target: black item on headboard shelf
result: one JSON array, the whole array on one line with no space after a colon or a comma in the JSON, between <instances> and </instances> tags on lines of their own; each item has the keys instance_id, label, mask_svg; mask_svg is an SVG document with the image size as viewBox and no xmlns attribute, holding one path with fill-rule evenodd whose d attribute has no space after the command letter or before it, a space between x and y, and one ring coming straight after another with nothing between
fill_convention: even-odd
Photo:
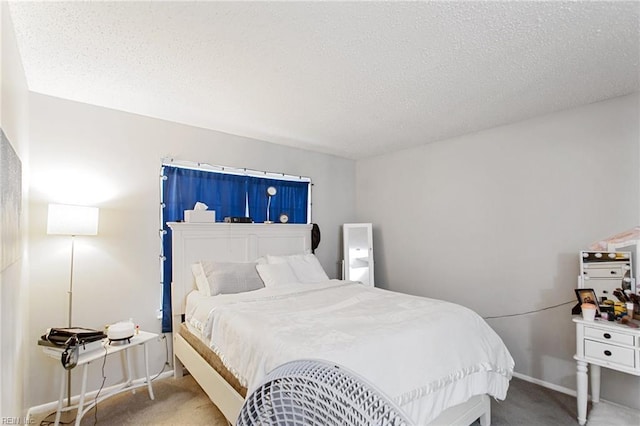
<instances>
[{"instance_id":1,"label":"black item on headboard shelf","mask_svg":"<svg viewBox=\"0 0 640 426\"><path fill-rule=\"evenodd\" d=\"M319 226L315 223L312 224L311 237L311 249L312 253L315 253L315 250L319 245L321 239L321 235Z\"/></svg>"},{"instance_id":2,"label":"black item on headboard shelf","mask_svg":"<svg viewBox=\"0 0 640 426\"><path fill-rule=\"evenodd\" d=\"M234 217L228 216L224 218L224 222L227 223L253 223L253 219L250 217Z\"/></svg>"}]
</instances>

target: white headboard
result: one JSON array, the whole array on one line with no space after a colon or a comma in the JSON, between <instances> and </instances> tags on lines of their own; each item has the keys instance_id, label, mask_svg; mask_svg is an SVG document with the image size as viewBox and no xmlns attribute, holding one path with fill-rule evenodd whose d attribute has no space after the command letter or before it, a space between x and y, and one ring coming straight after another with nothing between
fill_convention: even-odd
<instances>
[{"instance_id":1,"label":"white headboard","mask_svg":"<svg viewBox=\"0 0 640 426\"><path fill-rule=\"evenodd\" d=\"M290 224L254 224L220 223L194 223L168 222L172 235L172 314L176 322L176 315L184 315L186 296L196 287L191 270L191 264L201 260L212 260L226 262L249 262L267 254L278 255L285 255L309 252L311 248L311 233L312 225Z\"/></svg>"}]
</instances>

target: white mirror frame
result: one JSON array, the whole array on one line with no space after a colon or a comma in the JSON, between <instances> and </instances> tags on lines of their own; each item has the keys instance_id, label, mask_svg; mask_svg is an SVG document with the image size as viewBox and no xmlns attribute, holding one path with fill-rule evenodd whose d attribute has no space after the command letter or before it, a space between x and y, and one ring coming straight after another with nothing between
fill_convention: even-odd
<instances>
[{"instance_id":1,"label":"white mirror frame","mask_svg":"<svg viewBox=\"0 0 640 426\"><path fill-rule=\"evenodd\" d=\"M602 303L602 296L614 301L618 301L617 297L613 292L618 288L629 291L634 294L636 293L636 283L633 274L631 252L623 251L595 251L585 250L580 252L580 275L578 284L578 288L593 288L598 299L598 303Z\"/></svg>"},{"instance_id":2,"label":"white mirror frame","mask_svg":"<svg viewBox=\"0 0 640 426\"><path fill-rule=\"evenodd\" d=\"M375 286L374 275L374 261L373 248L372 227L372 223L356 223L352 224L343 224L343 280L356 281L362 282L365 286Z\"/></svg>"}]
</instances>

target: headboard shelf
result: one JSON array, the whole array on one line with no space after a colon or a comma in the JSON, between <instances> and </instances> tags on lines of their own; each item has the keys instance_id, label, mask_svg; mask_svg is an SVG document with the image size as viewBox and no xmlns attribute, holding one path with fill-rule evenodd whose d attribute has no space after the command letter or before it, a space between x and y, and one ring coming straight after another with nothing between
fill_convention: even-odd
<instances>
[{"instance_id":1,"label":"headboard shelf","mask_svg":"<svg viewBox=\"0 0 640 426\"><path fill-rule=\"evenodd\" d=\"M185 313L185 298L195 287L191 271L191 264L203 260L214 260L224 262L250 262L268 254L277 255L295 254L311 251L311 224L256 224L167 222L171 229L172 245L172 314L174 318Z\"/></svg>"}]
</instances>

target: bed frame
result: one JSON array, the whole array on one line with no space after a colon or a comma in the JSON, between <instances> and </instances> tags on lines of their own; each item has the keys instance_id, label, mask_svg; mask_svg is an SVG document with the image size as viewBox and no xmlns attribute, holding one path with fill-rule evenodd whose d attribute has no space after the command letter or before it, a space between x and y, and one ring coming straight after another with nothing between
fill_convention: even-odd
<instances>
[{"instance_id":1,"label":"bed frame","mask_svg":"<svg viewBox=\"0 0 640 426\"><path fill-rule=\"evenodd\" d=\"M213 260L225 262L249 262L267 254L278 255L296 254L311 250L311 225L281 224L182 223L170 222L172 237L172 308L174 377L181 377L185 368L189 372L231 424L235 423L244 401L243 397L215 371L201 355L178 333L185 311L186 297L195 287L190 265L201 260ZM467 426L479 418L482 426L490 426L490 400L488 395L478 395L464 403L445 410L432 424L458 426Z\"/></svg>"}]
</instances>

